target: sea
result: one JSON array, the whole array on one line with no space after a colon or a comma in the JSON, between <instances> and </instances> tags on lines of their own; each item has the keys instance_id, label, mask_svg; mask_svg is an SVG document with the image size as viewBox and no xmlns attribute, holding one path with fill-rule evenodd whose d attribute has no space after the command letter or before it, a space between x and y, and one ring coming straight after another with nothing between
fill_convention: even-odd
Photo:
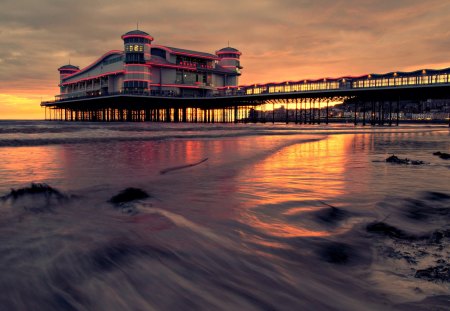
<instances>
[{"instance_id":1,"label":"sea","mask_svg":"<svg viewBox=\"0 0 450 311\"><path fill-rule=\"evenodd\" d=\"M450 131L447 125L356 126L348 124L319 125L267 124L100 123L44 121L0 121L0 310L355 310L450 310L450 160L432 153L450 153ZM394 154L403 163L389 163L385 160Z\"/></svg>"}]
</instances>

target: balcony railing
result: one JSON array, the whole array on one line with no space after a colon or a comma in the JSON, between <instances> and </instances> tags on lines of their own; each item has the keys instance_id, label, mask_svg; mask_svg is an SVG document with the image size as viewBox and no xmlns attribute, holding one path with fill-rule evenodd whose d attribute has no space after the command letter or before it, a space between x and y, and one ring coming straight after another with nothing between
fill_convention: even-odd
<instances>
[{"instance_id":1,"label":"balcony railing","mask_svg":"<svg viewBox=\"0 0 450 311\"><path fill-rule=\"evenodd\" d=\"M392 88L407 88L413 86L450 85L450 69L446 69L430 74L424 72L417 74L408 73L403 76L395 73L391 74L371 76L371 75L356 78L346 77L347 78L317 80L311 81L307 80L295 82L270 83L266 84L258 84L247 86L225 88L216 91L213 95L205 93L192 96L182 96L172 91L160 90L143 91L131 90L125 90L113 93L102 92L98 89L94 90L83 90L86 91L99 91L100 93L95 95L79 94L70 93L61 95L53 101L48 101L47 103L78 99L108 96L121 95L155 96L162 97L199 97L232 96L255 95L263 94L286 93L308 92L323 91L339 91L372 89L377 88L381 89ZM214 87L210 83L196 82L180 84L182 86Z\"/></svg>"}]
</instances>

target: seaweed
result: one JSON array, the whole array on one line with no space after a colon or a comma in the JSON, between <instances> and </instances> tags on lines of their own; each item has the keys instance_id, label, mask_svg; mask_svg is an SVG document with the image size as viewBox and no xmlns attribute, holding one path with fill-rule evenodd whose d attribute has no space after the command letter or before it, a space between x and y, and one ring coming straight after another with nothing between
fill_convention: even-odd
<instances>
[{"instance_id":1,"label":"seaweed","mask_svg":"<svg viewBox=\"0 0 450 311\"><path fill-rule=\"evenodd\" d=\"M195 163L188 164L174 167L168 168L165 169L160 171L160 174L163 175L169 172L173 171L187 168L196 166L201 164L207 161L208 159L209 158L205 158Z\"/></svg>"}]
</instances>

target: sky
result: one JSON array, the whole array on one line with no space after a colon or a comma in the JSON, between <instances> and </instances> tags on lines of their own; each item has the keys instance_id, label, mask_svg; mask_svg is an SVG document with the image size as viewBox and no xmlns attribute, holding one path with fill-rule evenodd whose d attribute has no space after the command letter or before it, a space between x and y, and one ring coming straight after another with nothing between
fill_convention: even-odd
<instances>
[{"instance_id":1,"label":"sky","mask_svg":"<svg viewBox=\"0 0 450 311\"><path fill-rule=\"evenodd\" d=\"M0 119L43 119L44 113L39 105L41 100L48 100L58 93L59 76L57 68L68 63L82 67L87 66L109 50L123 49L122 34L135 28L138 21L140 30L146 31L155 38L154 44L171 46L212 53L229 45L242 51L241 62L243 68L239 84L246 84L345 76L413 70L426 68L437 69L450 67L450 1L444 0L235 0L166 0L162 1L144 0L125 1L121 0L0 0Z\"/></svg>"}]
</instances>

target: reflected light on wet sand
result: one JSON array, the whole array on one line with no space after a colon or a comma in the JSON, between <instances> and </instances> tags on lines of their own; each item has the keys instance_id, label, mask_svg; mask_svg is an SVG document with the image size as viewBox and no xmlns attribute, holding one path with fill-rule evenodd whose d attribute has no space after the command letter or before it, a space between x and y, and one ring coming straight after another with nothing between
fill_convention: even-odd
<instances>
[{"instance_id":1,"label":"reflected light on wet sand","mask_svg":"<svg viewBox=\"0 0 450 311\"><path fill-rule=\"evenodd\" d=\"M49 180L53 180L61 178L60 156L60 146L37 146L35 147L22 147L0 148L0 157L1 161L0 166L0 188L7 188L28 184L31 182L49 182ZM14 176L14 185L11 184L11 180L7 178L2 178L2 176Z\"/></svg>"},{"instance_id":2,"label":"reflected light on wet sand","mask_svg":"<svg viewBox=\"0 0 450 311\"><path fill-rule=\"evenodd\" d=\"M289 223L286 218L304 213L316 211L327 206L322 202L336 202L340 196L349 195L367 186L363 184L356 185L352 182L354 174L361 174L348 169L347 161L367 161L367 157L361 157L361 153L358 154L359 159L355 159L354 148L363 149L366 155L368 151L368 136L356 134L357 135L334 135L322 140L295 144L287 147L259 162L240 174L238 182L240 194L246 198L243 203L242 217L246 223L271 235L282 237L311 236L326 236L334 233L329 231L318 230L324 228L307 228L298 221Z\"/></svg>"}]
</instances>

